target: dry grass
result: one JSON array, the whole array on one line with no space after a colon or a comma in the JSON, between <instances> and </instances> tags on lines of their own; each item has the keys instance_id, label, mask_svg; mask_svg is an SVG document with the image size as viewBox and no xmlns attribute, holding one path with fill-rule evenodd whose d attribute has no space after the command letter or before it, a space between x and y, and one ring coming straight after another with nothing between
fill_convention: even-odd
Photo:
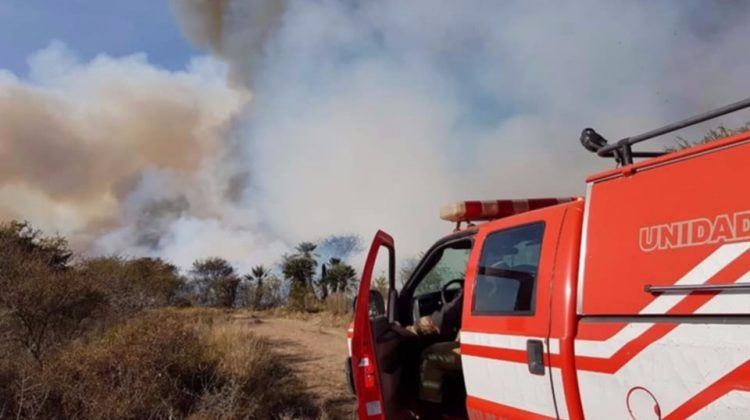
<instances>
[{"instance_id":1,"label":"dry grass","mask_svg":"<svg viewBox=\"0 0 750 420\"><path fill-rule=\"evenodd\" d=\"M43 367L37 367L32 364L12 365L7 358L0 363L0 400L8 399L12 402L0 401L0 417L43 418L118 419L165 418L216 419L319 418L321 413L297 376L291 371L286 360L275 353L270 342L253 334L233 319L230 313L218 310L172 310L146 312L90 341L71 344Z\"/></svg>"},{"instance_id":2,"label":"dry grass","mask_svg":"<svg viewBox=\"0 0 750 420\"><path fill-rule=\"evenodd\" d=\"M256 336L240 321L223 313L219 321L212 321L211 325L205 324L205 318L196 325L204 336L211 352L211 358L218 361L216 369L218 376L229 379L229 383L222 389L207 396L193 417L198 418L309 418L318 416L318 410L313 405L311 397L304 392L304 386L291 370L287 361L273 350L272 343Z\"/></svg>"},{"instance_id":3,"label":"dry grass","mask_svg":"<svg viewBox=\"0 0 750 420\"><path fill-rule=\"evenodd\" d=\"M293 311L286 308L276 308L268 311L258 312L259 316L264 317L273 317L300 320L319 327L342 328L348 326L352 320L352 316L351 312L340 314L327 311L313 312L305 312Z\"/></svg>"},{"instance_id":4,"label":"dry grass","mask_svg":"<svg viewBox=\"0 0 750 420\"><path fill-rule=\"evenodd\" d=\"M353 316L351 299L340 293L336 293L328 296L326 300L322 302L316 300L314 304L304 311L298 310L288 307L279 307L263 311L253 312L249 312L262 317L272 317L301 320L316 326L325 327L339 328L348 326L351 321Z\"/></svg>"}]
</instances>

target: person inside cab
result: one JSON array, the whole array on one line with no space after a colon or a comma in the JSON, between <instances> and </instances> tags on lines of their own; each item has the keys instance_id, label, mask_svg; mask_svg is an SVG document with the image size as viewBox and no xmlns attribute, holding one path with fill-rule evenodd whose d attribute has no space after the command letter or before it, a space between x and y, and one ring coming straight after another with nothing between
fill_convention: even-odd
<instances>
[{"instance_id":1,"label":"person inside cab","mask_svg":"<svg viewBox=\"0 0 750 420\"><path fill-rule=\"evenodd\" d=\"M436 342L426 347L421 353L419 375L419 400L439 406L443 401L443 385L446 374L460 372L461 368L459 334L463 303L463 291L459 290L454 299L446 304L439 310L428 316L421 317L412 325L405 327L395 324L393 329L404 337L423 338Z\"/></svg>"}]
</instances>

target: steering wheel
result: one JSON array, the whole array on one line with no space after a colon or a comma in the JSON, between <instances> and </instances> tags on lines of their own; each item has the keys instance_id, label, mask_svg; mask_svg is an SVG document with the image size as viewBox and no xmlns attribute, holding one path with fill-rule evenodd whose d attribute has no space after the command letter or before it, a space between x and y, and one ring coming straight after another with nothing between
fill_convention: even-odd
<instances>
[{"instance_id":1,"label":"steering wheel","mask_svg":"<svg viewBox=\"0 0 750 420\"><path fill-rule=\"evenodd\" d=\"M464 286L464 279L462 278L457 278L459 279L455 279L451 280L443 285L441 289L441 296L442 304L444 305L448 304L448 302L446 298L446 291L449 290L450 286L455 285L453 284L458 284L460 285L459 290L462 290Z\"/></svg>"}]
</instances>

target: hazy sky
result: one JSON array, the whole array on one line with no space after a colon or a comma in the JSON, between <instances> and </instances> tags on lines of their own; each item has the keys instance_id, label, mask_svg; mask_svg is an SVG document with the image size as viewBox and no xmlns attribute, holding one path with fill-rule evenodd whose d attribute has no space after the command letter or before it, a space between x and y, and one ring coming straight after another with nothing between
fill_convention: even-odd
<instances>
[{"instance_id":1,"label":"hazy sky","mask_svg":"<svg viewBox=\"0 0 750 420\"><path fill-rule=\"evenodd\" d=\"M190 56L197 54L180 33L167 0L0 0L0 68L8 69L17 74L25 74L27 70L27 56L45 47L54 39L62 41L77 51L83 60L87 60L101 53L118 56L139 52L146 52L151 62L170 69L183 68Z\"/></svg>"},{"instance_id":2,"label":"hazy sky","mask_svg":"<svg viewBox=\"0 0 750 420\"><path fill-rule=\"evenodd\" d=\"M590 125L612 141L747 97L750 68L750 2L596 0L559 1L423 0L0 0L0 220L22 218L43 229L68 236L78 249L98 253L161 256L185 267L198 257L223 256L241 265L271 264L301 241L325 242L332 235L357 235L367 241L380 227L395 235L401 256L416 255L453 227L437 218L440 206L458 200L582 195L586 176L614 165L593 156L577 144L580 131ZM731 126L750 120L747 111L722 120ZM715 121L680 134L699 138Z\"/></svg>"}]
</instances>

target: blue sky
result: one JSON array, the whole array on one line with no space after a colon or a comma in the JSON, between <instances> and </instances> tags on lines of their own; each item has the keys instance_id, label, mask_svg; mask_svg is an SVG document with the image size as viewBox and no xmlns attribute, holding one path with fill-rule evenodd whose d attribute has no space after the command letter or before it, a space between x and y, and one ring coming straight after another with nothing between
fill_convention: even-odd
<instances>
[{"instance_id":1,"label":"blue sky","mask_svg":"<svg viewBox=\"0 0 750 420\"><path fill-rule=\"evenodd\" d=\"M29 54L47 46L54 39L60 40L79 53L82 59L86 60L101 53L117 56L138 52L145 52L153 64L170 69L183 68L189 57L197 53L182 36L166 0L0 0L0 68L7 69L17 74L25 74L27 70L26 60Z\"/></svg>"}]
</instances>

